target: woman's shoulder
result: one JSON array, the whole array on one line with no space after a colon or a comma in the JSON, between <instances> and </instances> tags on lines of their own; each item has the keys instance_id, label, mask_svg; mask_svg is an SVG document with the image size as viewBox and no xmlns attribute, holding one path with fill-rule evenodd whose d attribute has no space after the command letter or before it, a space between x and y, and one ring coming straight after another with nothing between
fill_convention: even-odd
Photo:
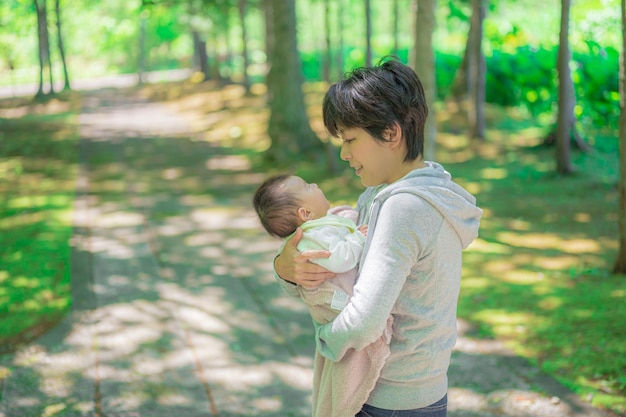
<instances>
[{"instance_id":1,"label":"woman's shoulder","mask_svg":"<svg viewBox=\"0 0 626 417\"><path fill-rule=\"evenodd\" d=\"M432 217L441 217L441 214L437 208L426 198L418 194L408 193L396 193L387 197L381 205L381 209L392 210L395 215L413 216L418 212L421 218L425 216Z\"/></svg>"},{"instance_id":2,"label":"woman's shoulder","mask_svg":"<svg viewBox=\"0 0 626 417\"><path fill-rule=\"evenodd\" d=\"M368 206L377 194L385 188L387 187L387 184L383 184L373 187L369 187L364 190L359 197L357 203L357 208L362 207Z\"/></svg>"}]
</instances>

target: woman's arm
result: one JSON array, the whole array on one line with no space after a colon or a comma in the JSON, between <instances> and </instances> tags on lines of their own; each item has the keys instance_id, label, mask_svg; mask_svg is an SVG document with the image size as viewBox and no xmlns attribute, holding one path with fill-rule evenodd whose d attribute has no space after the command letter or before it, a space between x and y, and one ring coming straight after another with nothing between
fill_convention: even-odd
<instances>
[{"instance_id":1,"label":"woman's arm","mask_svg":"<svg viewBox=\"0 0 626 417\"><path fill-rule=\"evenodd\" d=\"M324 268L308 261L314 259L327 258L331 255L329 251L321 250L313 250L302 252L297 251L297 245L303 234L302 230L298 228L294 236L287 241L282 252L274 259L274 269L278 277L282 279L298 285L309 287L316 287L320 285L327 279L334 277L335 273L331 272Z\"/></svg>"}]
</instances>

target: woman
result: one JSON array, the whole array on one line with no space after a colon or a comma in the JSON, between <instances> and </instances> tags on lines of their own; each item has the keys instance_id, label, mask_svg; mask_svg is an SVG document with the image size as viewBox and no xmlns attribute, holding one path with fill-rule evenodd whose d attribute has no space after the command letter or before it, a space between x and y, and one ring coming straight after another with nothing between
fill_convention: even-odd
<instances>
[{"instance_id":1,"label":"woman","mask_svg":"<svg viewBox=\"0 0 626 417\"><path fill-rule=\"evenodd\" d=\"M462 259L461 253L477 235L482 212L475 204L475 198L455 183L441 165L423 160L424 128L428 111L422 85L414 71L396 60L389 60L374 67L357 69L329 89L324 99L323 112L325 126L330 134L341 139L341 158L350 164L366 189L358 200L359 224L368 224L368 235L351 301L331 323L316 326L316 346L319 353L330 360L338 361L351 349L360 350L380 337L390 313L394 321L389 356L370 396L357 416L385 416L438 417L447 415L447 374L451 353L456 340L456 311L460 286ZM292 285L315 285L332 275L307 260L329 255L322 251L298 253L295 247L301 234L299 231L275 260L275 269L284 288L289 291Z\"/></svg>"}]
</instances>

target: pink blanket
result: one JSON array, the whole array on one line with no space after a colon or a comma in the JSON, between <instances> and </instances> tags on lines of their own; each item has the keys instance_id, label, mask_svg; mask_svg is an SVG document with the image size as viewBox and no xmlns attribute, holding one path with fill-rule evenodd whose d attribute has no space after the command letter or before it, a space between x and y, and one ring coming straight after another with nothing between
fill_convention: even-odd
<instances>
[{"instance_id":1,"label":"pink blanket","mask_svg":"<svg viewBox=\"0 0 626 417\"><path fill-rule=\"evenodd\" d=\"M313 417L354 417L366 402L378 379L383 366L390 353L389 344L392 332L392 317L389 317L384 333L380 338L359 352L351 348L339 362L333 362L325 358L316 352L314 362L313 399ZM339 274L334 278L328 281L320 287L314 289L300 288L301 297L307 305L313 319L322 325L333 320L339 312L330 308L335 291L339 290L351 295L354 278L354 271L350 271L344 274Z\"/></svg>"}]
</instances>

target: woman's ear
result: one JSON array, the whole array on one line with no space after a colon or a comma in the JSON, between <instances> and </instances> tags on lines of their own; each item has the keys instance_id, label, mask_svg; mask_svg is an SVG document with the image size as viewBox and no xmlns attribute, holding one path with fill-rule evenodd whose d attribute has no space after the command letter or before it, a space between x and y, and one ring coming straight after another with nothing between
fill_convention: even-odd
<instances>
[{"instance_id":1,"label":"woman's ear","mask_svg":"<svg viewBox=\"0 0 626 417\"><path fill-rule=\"evenodd\" d=\"M393 122L383 133L383 138L387 140L391 144L395 146L399 145L403 142L401 141L402 137L402 130L400 126L397 122Z\"/></svg>"}]
</instances>

